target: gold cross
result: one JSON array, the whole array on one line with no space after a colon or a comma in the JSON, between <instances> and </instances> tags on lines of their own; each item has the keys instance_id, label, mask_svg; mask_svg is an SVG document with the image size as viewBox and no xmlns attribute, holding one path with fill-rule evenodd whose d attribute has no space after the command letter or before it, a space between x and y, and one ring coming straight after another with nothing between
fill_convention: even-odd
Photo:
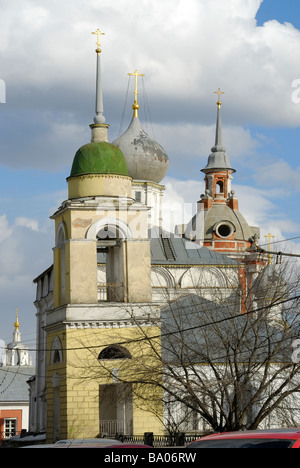
<instances>
[{"instance_id":1,"label":"gold cross","mask_svg":"<svg viewBox=\"0 0 300 468\"><path fill-rule=\"evenodd\" d=\"M137 89L137 79L138 77L142 77L146 76L143 74L139 74L137 70L136 69L134 73L128 73L129 76L135 76L135 92L134 90L135 96L135 100L137 101L138 90Z\"/></svg>"},{"instance_id":2,"label":"gold cross","mask_svg":"<svg viewBox=\"0 0 300 468\"><path fill-rule=\"evenodd\" d=\"M99 28L94 32L92 32L92 34L97 35L97 43L96 41L97 47L96 52L99 53L101 53L100 44L100 37L101 35L105 35L105 33L101 32Z\"/></svg>"},{"instance_id":3,"label":"gold cross","mask_svg":"<svg viewBox=\"0 0 300 468\"><path fill-rule=\"evenodd\" d=\"M128 73L129 76L134 76L135 78L135 92L134 90L135 98L134 104L132 107L134 110L134 117L138 117L138 111L139 107L137 99L138 93L137 79L138 77L142 77L146 76L144 74L140 74L136 69L134 72L135 73Z\"/></svg>"},{"instance_id":4,"label":"gold cross","mask_svg":"<svg viewBox=\"0 0 300 468\"><path fill-rule=\"evenodd\" d=\"M276 237L274 236L269 233L270 234L263 236L269 239L269 251L271 251L271 239ZM272 262L272 257L270 253L268 256L269 261L268 262L270 266Z\"/></svg>"},{"instance_id":5,"label":"gold cross","mask_svg":"<svg viewBox=\"0 0 300 468\"><path fill-rule=\"evenodd\" d=\"M220 98L221 94L226 94L220 90L220 89L219 87L217 92L214 92L214 94L218 94L219 98L217 104L219 108L220 108L221 104L222 106L222 101L221 103Z\"/></svg>"}]
</instances>

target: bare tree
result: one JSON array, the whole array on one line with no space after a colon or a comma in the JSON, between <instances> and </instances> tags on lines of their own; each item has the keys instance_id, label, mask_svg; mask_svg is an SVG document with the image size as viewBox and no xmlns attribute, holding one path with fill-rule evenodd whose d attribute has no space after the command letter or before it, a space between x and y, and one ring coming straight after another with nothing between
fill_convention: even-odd
<instances>
[{"instance_id":1,"label":"bare tree","mask_svg":"<svg viewBox=\"0 0 300 468\"><path fill-rule=\"evenodd\" d=\"M170 432L199 428L199 421L204 428L216 431L254 429L260 426L293 425L300 422L300 411L299 394L300 390L299 363L292 359L292 343L298 336L300 276L296 264L284 263L280 265L268 265L255 275L246 291L242 286L233 288L230 295L220 296L217 287L213 292L214 300L205 298L199 294L193 293L168 302L162 310L159 318L140 314L138 318L128 311L136 331L128 337L128 333L121 330L112 337L112 343L125 348L131 355L115 355L98 361L92 373L90 366L88 370L89 379L105 375L110 379L118 362L118 382L130 385L142 407L162 417ZM91 349L95 359L98 350Z\"/></svg>"}]
</instances>

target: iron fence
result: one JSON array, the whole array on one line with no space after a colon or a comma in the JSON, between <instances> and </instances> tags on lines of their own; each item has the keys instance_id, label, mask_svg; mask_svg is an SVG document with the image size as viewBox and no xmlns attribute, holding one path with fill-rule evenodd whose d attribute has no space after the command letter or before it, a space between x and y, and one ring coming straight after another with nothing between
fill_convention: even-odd
<instances>
[{"instance_id":1,"label":"iron fence","mask_svg":"<svg viewBox=\"0 0 300 468\"><path fill-rule=\"evenodd\" d=\"M154 448L179 447L183 447L197 439L203 437L209 433L207 432L202 432L198 434L186 434L181 432L175 433L171 435L155 435L150 432L142 435L131 435L117 434L116 438L124 443L143 444L151 446Z\"/></svg>"}]
</instances>

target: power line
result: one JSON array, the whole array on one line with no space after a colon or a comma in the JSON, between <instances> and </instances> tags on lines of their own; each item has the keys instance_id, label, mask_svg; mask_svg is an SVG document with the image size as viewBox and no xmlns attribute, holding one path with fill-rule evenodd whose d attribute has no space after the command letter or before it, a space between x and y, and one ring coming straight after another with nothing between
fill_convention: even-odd
<instances>
[{"instance_id":1,"label":"power line","mask_svg":"<svg viewBox=\"0 0 300 468\"><path fill-rule=\"evenodd\" d=\"M265 310L296 300L300 300L300 294L291 298L284 300L276 301L272 304L262 307L257 308L246 312L237 314L217 320L210 322L189 327L174 331L167 332L152 336L145 336L140 338L130 339L125 340L118 342L110 342L104 345L98 346L100 345L74 347L66 348L61 348L62 351L79 351L85 349L96 349L100 347L112 345L120 345L118 346L128 345L134 343L138 343L151 340L163 338L169 336L194 330L199 329L210 326L215 325L238 318L247 316ZM27 349L28 351L35 352L48 352L52 350L47 348L42 349L36 348L38 349ZM195 307L195 304L191 306L191 307Z\"/></svg>"},{"instance_id":2,"label":"power line","mask_svg":"<svg viewBox=\"0 0 300 468\"><path fill-rule=\"evenodd\" d=\"M276 244L286 242L293 240L300 239L300 236L295 236L297 237L294 237L278 241L276 241L270 242L271 246L273 244ZM262 244L262 246L269 245L269 243L267 244Z\"/></svg>"},{"instance_id":3,"label":"power line","mask_svg":"<svg viewBox=\"0 0 300 468\"><path fill-rule=\"evenodd\" d=\"M112 345L120 345L118 346L128 345L134 343L141 343L146 341L150 341L179 334L198 329L200 329L232 320L245 317L263 310L270 309L279 305L300 299L300 294L291 298L282 301L276 302L270 305L254 309L244 313L236 314L232 316L223 318L206 323L181 329L179 328L174 331L171 331L152 336L144 336L140 338L133 339L116 342L109 342L103 345L102 342L101 347L105 346L106 347ZM72 351L89 350L96 349L100 347L99 345L95 345L91 346L82 346L78 347L62 348L62 351ZM5 379L5 376L9 373L15 374L16 373L4 366L0 368L0 372L5 372L5 375L0 385L0 389ZM50 351L53 349L32 349L28 351ZM25 375L32 378L32 374L26 374L22 371L22 375ZM195 303L194 305L187 307L194 307ZM258 346L263 348L263 345ZM26 366L22 369L25 370Z\"/></svg>"},{"instance_id":4,"label":"power line","mask_svg":"<svg viewBox=\"0 0 300 468\"><path fill-rule=\"evenodd\" d=\"M284 256L295 257L300 257L300 254L294 254L282 252L280 251L281 252L266 251L266 250L261 248L260 246L256 246L256 250L255 248L254 252L260 253L264 255L265 254L275 255L278 257Z\"/></svg>"}]
</instances>

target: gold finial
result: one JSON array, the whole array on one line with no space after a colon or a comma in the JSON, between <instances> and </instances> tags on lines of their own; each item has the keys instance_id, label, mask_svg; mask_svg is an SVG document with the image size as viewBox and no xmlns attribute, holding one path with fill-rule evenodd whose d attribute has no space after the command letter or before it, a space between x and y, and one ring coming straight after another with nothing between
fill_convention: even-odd
<instances>
[{"instance_id":1,"label":"gold finial","mask_svg":"<svg viewBox=\"0 0 300 468\"><path fill-rule=\"evenodd\" d=\"M269 253L271 250L271 239L276 237L274 236L269 233L270 234L263 236L269 239ZM268 256L268 262L270 266L272 263L272 256L270 253Z\"/></svg>"},{"instance_id":2,"label":"gold finial","mask_svg":"<svg viewBox=\"0 0 300 468\"><path fill-rule=\"evenodd\" d=\"M220 98L221 94L226 94L220 90L220 89L219 87L217 92L214 92L214 94L218 94L219 98L217 103L219 110L222 104L222 101L221 103Z\"/></svg>"},{"instance_id":3,"label":"gold finial","mask_svg":"<svg viewBox=\"0 0 300 468\"><path fill-rule=\"evenodd\" d=\"M101 32L99 28L94 32L92 32L92 34L97 35L97 43L96 41L97 46L96 53L99 54L101 53L100 42L100 37L101 35L105 35L105 33Z\"/></svg>"},{"instance_id":4,"label":"gold finial","mask_svg":"<svg viewBox=\"0 0 300 468\"><path fill-rule=\"evenodd\" d=\"M139 107L137 99L138 93L137 79L138 77L142 77L146 76L143 74L139 74L137 70L136 69L134 73L128 73L129 76L135 76L135 92L134 90L135 98L134 103L132 107L134 111L134 117L138 117L138 111Z\"/></svg>"},{"instance_id":5,"label":"gold finial","mask_svg":"<svg viewBox=\"0 0 300 468\"><path fill-rule=\"evenodd\" d=\"M14 326L17 331L20 326L20 324L18 320L18 308L16 308L16 321L14 325Z\"/></svg>"}]
</instances>

